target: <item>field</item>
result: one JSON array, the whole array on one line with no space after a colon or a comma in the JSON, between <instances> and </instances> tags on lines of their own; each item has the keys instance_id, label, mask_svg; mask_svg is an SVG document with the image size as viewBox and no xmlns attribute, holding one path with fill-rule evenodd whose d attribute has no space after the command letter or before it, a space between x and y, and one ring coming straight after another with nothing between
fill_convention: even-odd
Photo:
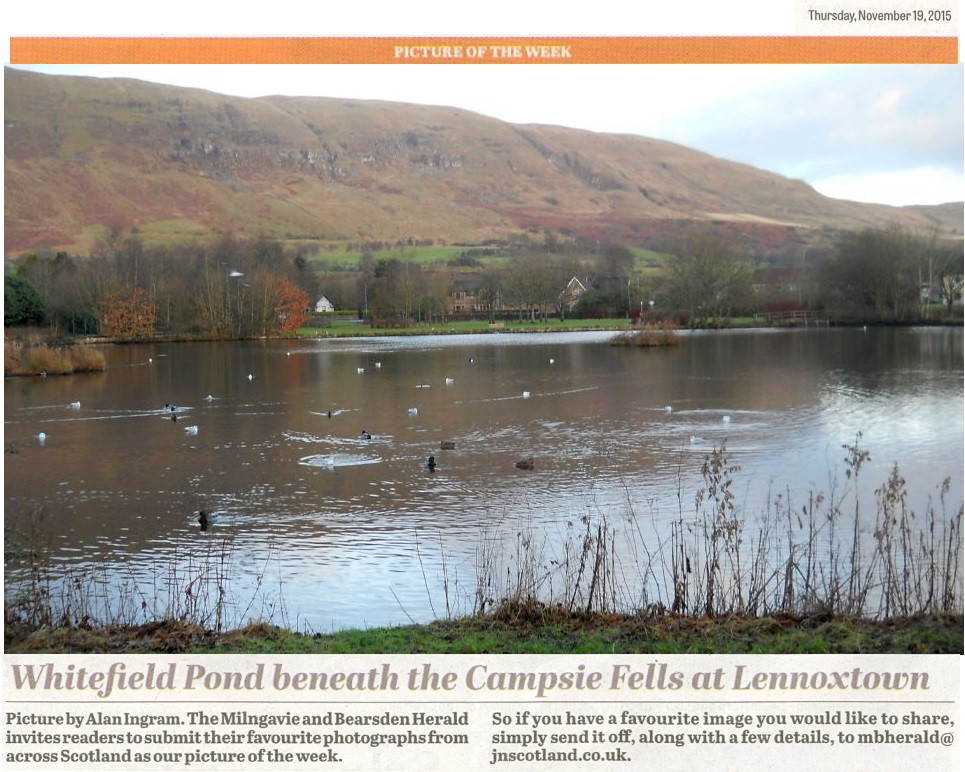
<instances>
[{"instance_id":1,"label":"field","mask_svg":"<svg viewBox=\"0 0 965 772\"><path fill-rule=\"evenodd\" d=\"M447 267L451 261L458 261L465 256L477 260L480 267L504 267L513 259L505 246L491 246L465 245L417 246L367 251L375 261L394 259L419 265L425 269L435 269ZM352 249L346 249L345 245L335 243L327 245L311 242L318 250L307 255L309 262L317 267L340 271L352 271L357 269L363 252ZM634 269L639 272L651 273L658 268L664 256L657 252L643 249L632 249L635 259ZM294 248L301 246L307 249L311 245L290 240L288 246Z\"/></svg>"}]
</instances>

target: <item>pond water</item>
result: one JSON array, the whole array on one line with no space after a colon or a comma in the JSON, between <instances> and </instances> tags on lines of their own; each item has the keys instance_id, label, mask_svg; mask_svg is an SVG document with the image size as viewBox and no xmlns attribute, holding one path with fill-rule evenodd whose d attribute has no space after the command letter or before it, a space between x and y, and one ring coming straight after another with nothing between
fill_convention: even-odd
<instances>
[{"instance_id":1,"label":"pond water","mask_svg":"<svg viewBox=\"0 0 965 772\"><path fill-rule=\"evenodd\" d=\"M688 334L674 348L636 349L609 346L612 332L109 346L105 373L4 381L6 589L11 594L28 571L30 543L50 548L52 574L82 589L59 589L74 607L89 603L93 616L129 616L209 604L223 589L227 624L264 616L296 628L318 631L420 621L473 610L479 576L517 571L526 558L549 566L579 540L585 518L632 524L649 550L666 548L668 523L693 510L704 460L712 449L723 445L736 465L733 489L745 518L754 519L778 493L798 508L810 492L847 488L843 445L858 442L871 453L861 470L859 495L870 497L898 462L912 507L922 511L949 477L948 508L957 510L963 496L963 341L962 328L713 332ZM522 458L533 458L532 470L515 467ZM198 511L211 513L203 530Z\"/></svg>"}]
</instances>

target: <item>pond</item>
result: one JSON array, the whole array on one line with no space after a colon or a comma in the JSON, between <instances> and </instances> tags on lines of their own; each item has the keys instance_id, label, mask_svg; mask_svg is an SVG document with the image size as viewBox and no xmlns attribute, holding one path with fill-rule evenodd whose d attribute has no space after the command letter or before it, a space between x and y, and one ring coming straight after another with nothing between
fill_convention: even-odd
<instances>
[{"instance_id":1,"label":"pond","mask_svg":"<svg viewBox=\"0 0 965 772\"><path fill-rule=\"evenodd\" d=\"M949 514L961 505L963 461L963 337L961 328L858 329L684 333L678 346L643 349L610 346L612 333L505 334L369 339L118 345L105 348L109 367L103 373L5 381L6 596L23 586L42 551L56 601L95 619L136 620L155 613L203 614L217 605L217 624L236 624L256 618L313 631L407 623L471 611L509 579L526 574L549 593L568 592L551 568L580 560L587 535L605 521L611 539L635 542L618 560L624 570L673 549L672 525L694 517L704 462L715 448L726 448L736 512L749 524L782 508L798 511L819 491L828 501L856 490L866 536L875 532L874 494L897 462L915 512L939 505L944 480ZM854 442L869 453L855 487L845 460ZM665 578L660 592L626 589L631 607L644 596L670 604Z\"/></svg>"}]
</instances>

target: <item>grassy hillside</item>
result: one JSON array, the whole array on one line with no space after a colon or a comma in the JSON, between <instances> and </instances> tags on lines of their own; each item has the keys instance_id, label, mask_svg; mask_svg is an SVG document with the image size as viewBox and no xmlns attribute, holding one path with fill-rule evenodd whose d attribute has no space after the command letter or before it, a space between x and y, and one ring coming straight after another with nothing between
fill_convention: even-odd
<instances>
[{"instance_id":1,"label":"grassy hillside","mask_svg":"<svg viewBox=\"0 0 965 772\"><path fill-rule=\"evenodd\" d=\"M85 252L104 231L138 229L149 244L191 240L225 232L331 243L367 241L464 244L547 230L638 247L653 247L694 219L712 223L730 235L764 247L820 238L826 230L898 222L910 228L961 234L962 204L898 208L831 200L802 183L667 142L635 136L602 134L558 127L510 124L459 109L343 99L278 97L246 99L131 80L52 76L5 68L5 248L8 255L46 248Z\"/></svg>"}]
</instances>

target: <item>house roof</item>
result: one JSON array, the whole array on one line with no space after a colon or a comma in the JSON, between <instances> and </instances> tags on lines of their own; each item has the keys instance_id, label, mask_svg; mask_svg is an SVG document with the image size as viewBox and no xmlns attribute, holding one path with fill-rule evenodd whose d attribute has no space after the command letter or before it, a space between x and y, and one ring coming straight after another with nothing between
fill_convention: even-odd
<instances>
[{"instance_id":1,"label":"house roof","mask_svg":"<svg viewBox=\"0 0 965 772\"><path fill-rule=\"evenodd\" d=\"M450 283L450 288L455 291L461 290L466 292L477 293L483 282L483 277L477 273L457 273L452 276Z\"/></svg>"}]
</instances>

